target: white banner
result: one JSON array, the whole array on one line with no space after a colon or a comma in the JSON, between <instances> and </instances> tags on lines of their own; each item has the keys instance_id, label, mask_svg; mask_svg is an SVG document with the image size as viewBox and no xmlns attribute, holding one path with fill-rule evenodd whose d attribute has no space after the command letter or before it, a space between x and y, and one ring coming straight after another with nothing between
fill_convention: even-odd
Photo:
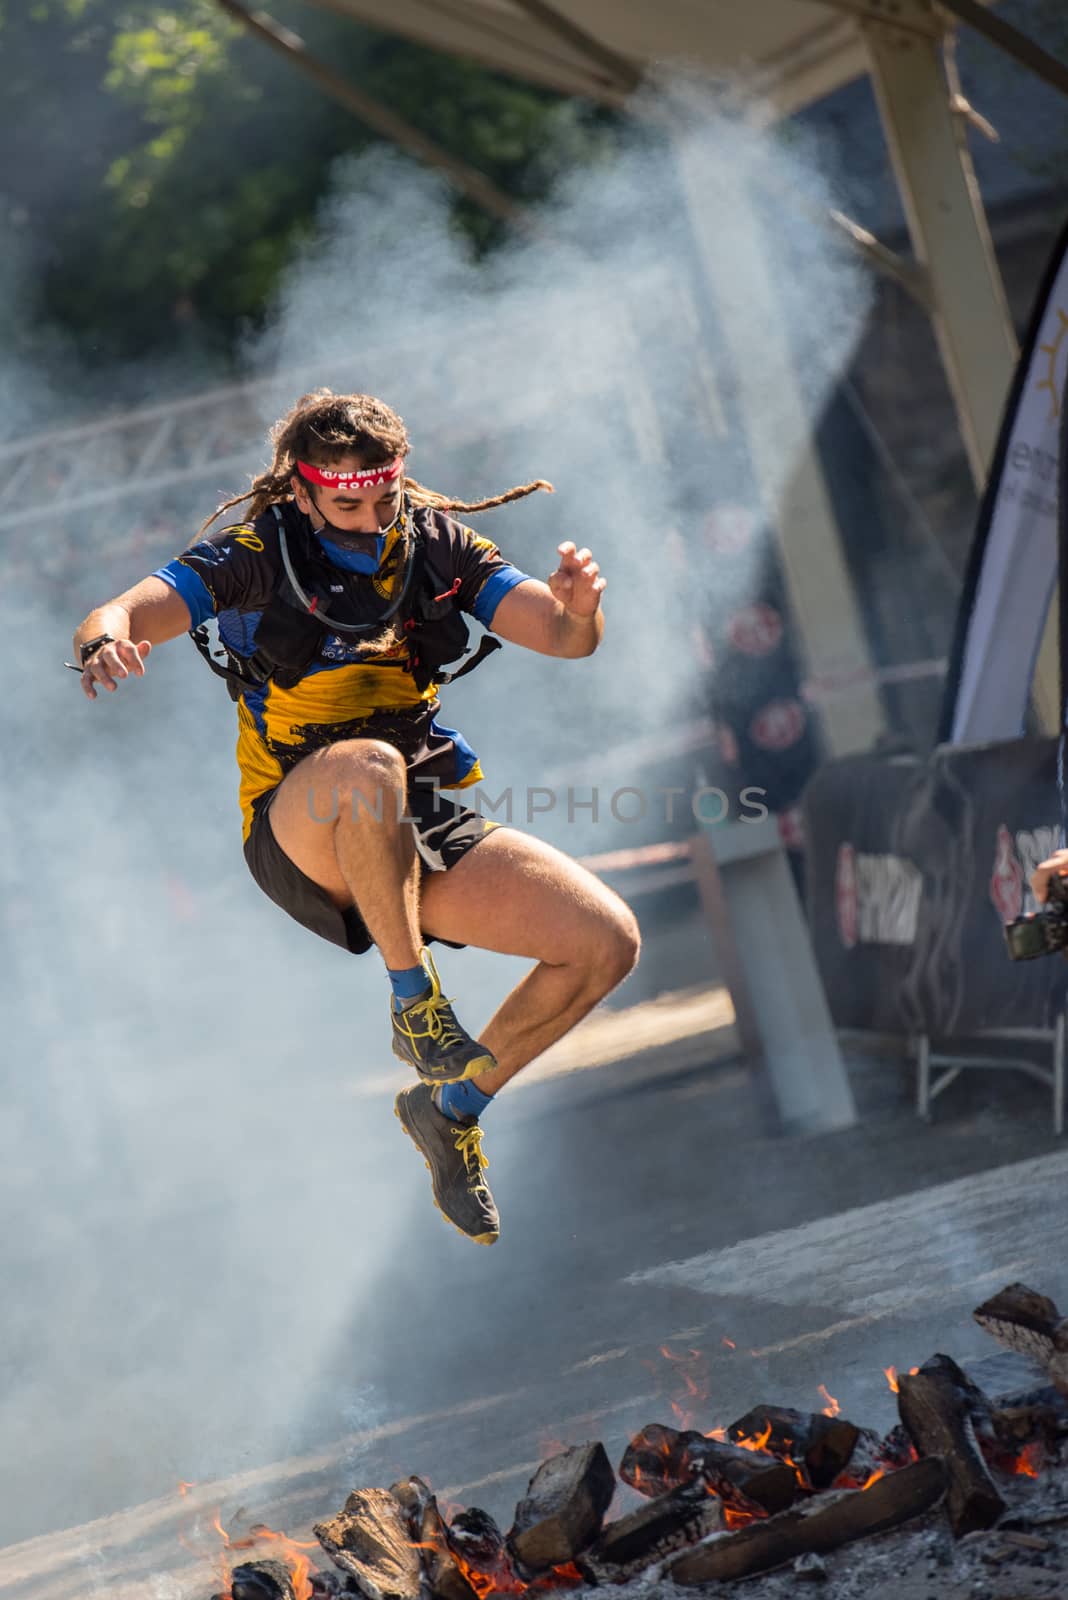
<instances>
[{"instance_id":1,"label":"white banner","mask_svg":"<svg viewBox=\"0 0 1068 1600\"><path fill-rule=\"evenodd\" d=\"M1058 568L1057 496L1061 405L1068 371L1068 229L1058 243L1037 299L1030 330L1004 414L997 450L980 509L958 621L943 710L941 739L956 744L1015 738L1023 732L1032 678Z\"/></svg>"}]
</instances>

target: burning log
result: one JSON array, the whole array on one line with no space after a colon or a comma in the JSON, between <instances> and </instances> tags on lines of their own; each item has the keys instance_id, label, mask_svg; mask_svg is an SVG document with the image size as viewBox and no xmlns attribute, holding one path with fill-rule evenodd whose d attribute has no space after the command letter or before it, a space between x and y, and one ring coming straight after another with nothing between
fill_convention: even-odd
<instances>
[{"instance_id":1,"label":"burning log","mask_svg":"<svg viewBox=\"0 0 1068 1600\"><path fill-rule=\"evenodd\" d=\"M693 1431L682 1433L663 1425L651 1424L632 1439L620 1464L619 1475L625 1482L650 1498L699 1480L731 1508L757 1515L774 1513L791 1506L800 1488L796 1471L770 1454L725 1443Z\"/></svg>"},{"instance_id":2,"label":"burning log","mask_svg":"<svg viewBox=\"0 0 1068 1600\"><path fill-rule=\"evenodd\" d=\"M1009 1469L1018 1472L1020 1460L1030 1446L1037 1444L1044 1455L1053 1455L1059 1437L1068 1432L1068 1400L1055 1388L1050 1386L1033 1392L1014 1403L997 1406L992 1414L994 1430L1008 1460Z\"/></svg>"},{"instance_id":3,"label":"burning log","mask_svg":"<svg viewBox=\"0 0 1068 1600\"><path fill-rule=\"evenodd\" d=\"M520 1591L523 1586L515 1572L503 1533L490 1515L479 1508L473 1507L459 1513L452 1519L447 1532L448 1543L463 1572L477 1579L477 1593L489 1594L496 1589L506 1593Z\"/></svg>"},{"instance_id":4,"label":"burning log","mask_svg":"<svg viewBox=\"0 0 1068 1600\"><path fill-rule=\"evenodd\" d=\"M947 1513L955 1537L993 1526L1005 1509L1005 1503L993 1482L979 1444L979 1432L990 1444L993 1434L990 1403L948 1356L934 1356L917 1373L899 1378L898 1412L920 1455L944 1457L948 1476Z\"/></svg>"},{"instance_id":5,"label":"burning log","mask_svg":"<svg viewBox=\"0 0 1068 1600\"><path fill-rule=\"evenodd\" d=\"M434 1600L476 1600L476 1591L468 1581L449 1545L445 1523L438 1508L435 1496L420 1478L413 1476L391 1485L390 1492L404 1510L410 1542L421 1552L423 1572Z\"/></svg>"},{"instance_id":6,"label":"burning log","mask_svg":"<svg viewBox=\"0 0 1068 1600\"><path fill-rule=\"evenodd\" d=\"M945 1467L938 1457L928 1457L878 1480L868 1489L826 1493L798 1507L731 1533L721 1535L670 1563L666 1575L679 1585L689 1586L728 1581L772 1570L810 1552L822 1554L866 1536L884 1532L930 1510L944 1496L946 1484Z\"/></svg>"},{"instance_id":7,"label":"burning log","mask_svg":"<svg viewBox=\"0 0 1068 1600\"><path fill-rule=\"evenodd\" d=\"M615 1491L615 1477L602 1443L592 1443L569 1448L543 1462L529 1483L525 1497L518 1503L508 1543L517 1561L532 1572L569 1563L596 1538L601 1529L603 1518Z\"/></svg>"},{"instance_id":8,"label":"burning log","mask_svg":"<svg viewBox=\"0 0 1068 1600\"><path fill-rule=\"evenodd\" d=\"M917 1459L917 1451L904 1425L899 1421L880 1442L877 1452L877 1462L886 1470L898 1470Z\"/></svg>"},{"instance_id":9,"label":"burning log","mask_svg":"<svg viewBox=\"0 0 1068 1600\"><path fill-rule=\"evenodd\" d=\"M640 1506L623 1517L605 1526L597 1540L578 1562L584 1576L594 1583L625 1582L653 1562L685 1546L695 1544L723 1525L723 1505L698 1482L678 1489Z\"/></svg>"},{"instance_id":10,"label":"burning log","mask_svg":"<svg viewBox=\"0 0 1068 1600\"><path fill-rule=\"evenodd\" d=\"M1021 1284L1009 1285L977 1308L973 1314L975 1321L1003 1345L1036 1361L1045 1369L1053 1383L1061 1393L1068 1395L1068 1318L1062 1317L1053 1301Z\"/></svg>"},{"instance_id":11,"label":"burning log","mask_svg":"<svg viewBox=\"0 0 1068 1600\"><path fill-rule=\"evenodd\" d=\"M806 1414L789 1408L759 1404L727 1428L727 1439L733 1442L754 1441L765 1452L787 1461L804 1472L808 1485L815 1489L827 1488L841 1474L849 1463L860 1436L860 1430L845 1419L818 1414Z\"/></svg>"},{"instance_id":12,"label":"burning log","mask_svg":"<svg viewBox=\"0 0 1068 1600\"><path fill-rule=\"evenodd\" d=\"M237 1565L233 1570L230 1579L230 1592L233 1600L295 1600L295 1590L291 1573L284 1563L270 1558Z\"/></svg>"},{"instance_id":13,"label":"burning log","mask_svg":"<svg viewBox=\"0 0 1068 1600\"><path fill-rule=\"evenodd\" d=\"M859 1428L857 1442L846 1466L828 1486L834 1489L854 1489L864 1487L873 1477L902 1468L917 1459L917 1451L904 1426L899 1423L883 1438L872 1429Z\"/></svg>"},{"instance_id":14,"label":"burning log","mask_svg":"<svg viewBox=\"0 0 1068 1600\"><path fill-rule=\"evenodd\" d=\"M410 1542L405 1510L393 1495L383 1489L361 1489L350 1494L343 1509L328 1522L314 1525L315 1535L338 1568L356 1581L359 1592L370 1600L422 1600L420 1552Z\"/></svg>"}]
</instances>

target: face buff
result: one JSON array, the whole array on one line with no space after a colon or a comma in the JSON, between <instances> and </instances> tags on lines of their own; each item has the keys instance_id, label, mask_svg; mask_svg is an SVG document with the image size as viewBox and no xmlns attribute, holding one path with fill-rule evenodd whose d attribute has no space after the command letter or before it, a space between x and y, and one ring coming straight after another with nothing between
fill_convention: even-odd
<instances>
[{"instance_id":1,"label":"face buff","mask_svg":"<svg viewBox=\"0 0 1068 1600\"><path fill-rule=\"evenodd\" d=\"M324 518L323 527L314 531L329 558L342 570L364 575L374 574L380 564L386 536L392 531L401 515L403 503L401 498L396 513L390 524L375 535L348 531L337 527ZM402 457L398 457L382 466L351 473L340 473L316 467L303 461L297 463L300 474L306 481L334 489L345 489L384 485L396 481L403 469Z\"/></svg>"},{"instance_id":2,"label":"face buff","mask_svg":"<svg viewBox=\"0 0 1068 1600\"><path fill-rule=\"evenodd\" d=\"M385 534L358 536L366 545L367 541L374 540L374 552L344 546L325 536L326 532L335 532L331 525L327 522L322 529L314 530L318 542L332 563L341 570L360 575L370 575L377 571L380 564L385 543Z\"/></svg>"}]
</instances>

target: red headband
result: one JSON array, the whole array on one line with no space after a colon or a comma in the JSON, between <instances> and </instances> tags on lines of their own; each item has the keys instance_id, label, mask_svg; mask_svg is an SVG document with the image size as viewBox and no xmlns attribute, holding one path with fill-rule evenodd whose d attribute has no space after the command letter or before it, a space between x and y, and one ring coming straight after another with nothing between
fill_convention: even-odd
<instances>
[{"instance_id":1,"label":"red headband","mask_svg":"<svg viewBox=\"0 0 1068 1600\"><path fill-rule=\"evenodd\" d=\"M393 461L382 466L350 473L341 473L321 469L302 461L297 462L300 475L309 481L335 489L343 489L385 484L393 481L402 473L403 460L399 455Z\"/></svg>"}]
</instances>

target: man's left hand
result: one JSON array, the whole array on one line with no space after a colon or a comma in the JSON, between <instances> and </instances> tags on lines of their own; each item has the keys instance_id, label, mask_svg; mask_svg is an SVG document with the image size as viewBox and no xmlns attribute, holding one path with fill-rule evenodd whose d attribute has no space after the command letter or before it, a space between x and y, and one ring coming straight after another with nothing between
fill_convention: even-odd
<instances>
[{"instance_id":1,"label":"man's left hand","mask_svg":"<svg viewBox=\"0 0 1068 1600\"><path fill-rule=\"evenodd\" d=\"M606 587L606 580L599 575L599 564L592 559L589 548L577 550L573 542L568 541L557 547L561 563L548 579L548 585L554 597L573 615L580 617L591 617L598 611L601 595Z\"/></svg>"}]
</instances>

